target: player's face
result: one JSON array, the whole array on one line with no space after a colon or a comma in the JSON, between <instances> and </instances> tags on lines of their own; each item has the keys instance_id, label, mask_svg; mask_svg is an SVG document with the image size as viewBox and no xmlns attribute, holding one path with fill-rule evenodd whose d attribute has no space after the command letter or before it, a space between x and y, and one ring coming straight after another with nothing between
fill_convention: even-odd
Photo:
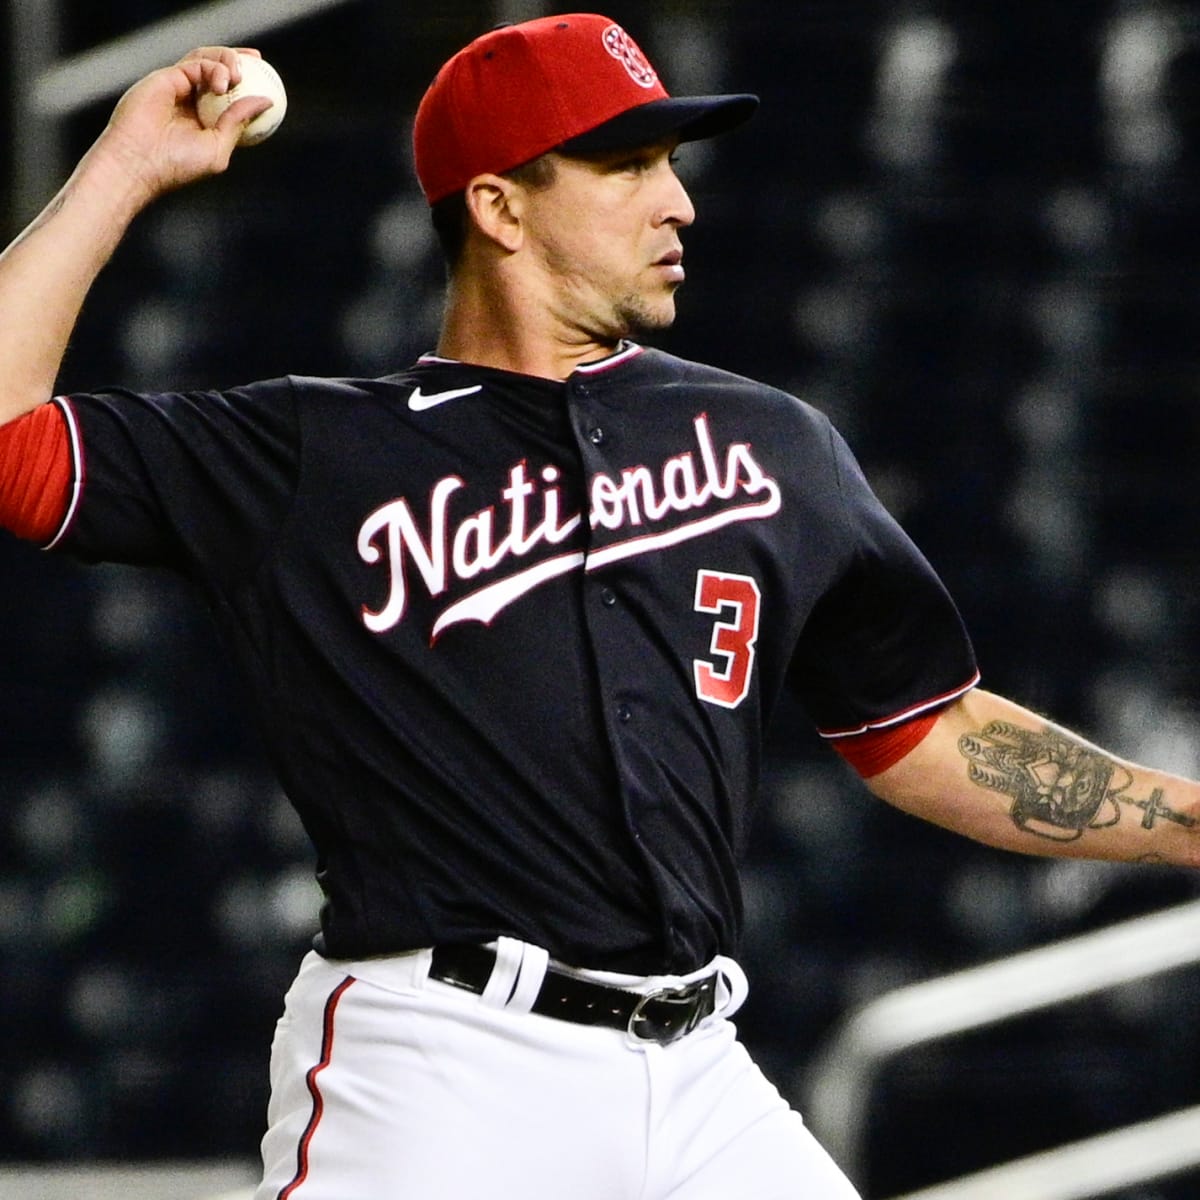
<instances>
[{"instance_id":1,"label":"player's face","mask_svg":"<svg viewBox=\"0 0 1200 1200\"><path fill-rule=\"evenodd\" d=\"M693 222L696 213L672 163L677 138L638 149L578 157L556 156L556 176L551 186L529 193L527 232L530 247L549 283L548 297L557 322L601 343L669 327L675 316L674 292L684 280L679 230Z\"/></svg>"}]
</instances>

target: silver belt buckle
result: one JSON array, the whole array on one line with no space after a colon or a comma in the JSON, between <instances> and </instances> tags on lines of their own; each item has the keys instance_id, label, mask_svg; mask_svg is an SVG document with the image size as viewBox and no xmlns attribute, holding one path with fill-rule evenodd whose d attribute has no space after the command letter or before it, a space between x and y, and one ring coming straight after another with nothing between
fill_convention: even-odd
<instances>
[{"instance_id":1,"label":"silver belt buckle","mask_svg":"<svg viewBox=\"0 0 1200 1200\"><path fill-rule=\"evenodd\" d=\"M628 1036L636 1041L668 1045L691 1032L699 1022L705 981L672 989L660 989L641 996L630 1016L627 1027ZM681 1010L688 1009L686 1020L678 1025L653 1019L645 1011L650 1003L662 1004Z\"/></svg>"}]
</instances>

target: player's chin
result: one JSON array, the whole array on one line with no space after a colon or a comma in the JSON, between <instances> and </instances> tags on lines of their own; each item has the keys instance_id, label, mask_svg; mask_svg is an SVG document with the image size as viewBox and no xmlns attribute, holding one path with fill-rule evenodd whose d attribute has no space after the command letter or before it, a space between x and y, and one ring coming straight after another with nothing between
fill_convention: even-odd
<instances>
[{"instance_id":1,"label":"player's chin","mask_svg":"<svg viewBox=\"0 0 1200 1200\"><path fill-rule=\"evenodd\" d=\"M667 329L674 323L677 316L673 294L656 297L652 300L644 298L630 299L618 309L618 322L622 328L625 336L635 337L650 334Z\"/></svg>"}]
</instances>

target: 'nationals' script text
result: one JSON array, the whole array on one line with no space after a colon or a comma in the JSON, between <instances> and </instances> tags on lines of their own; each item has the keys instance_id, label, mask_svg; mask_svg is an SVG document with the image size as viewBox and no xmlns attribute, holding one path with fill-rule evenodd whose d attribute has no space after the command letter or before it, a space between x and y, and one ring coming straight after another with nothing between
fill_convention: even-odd
<instances>
[{"instance_id":1,"label":"'nationals' script text","mask_svg":"<svg viewBox=\"0 0 1200 1200\"><path fill-rule=\"evenodd\" d=\"M485 575L489 581L443 610L432 627L433 638L453 623L469 620L488 622L507 605L541 583L577 568L592 570L612 562L705 535L732 522L768 518L780 509L780 491L777 482L763 471L746 443L731 442L720 459L712 439L706 414L694 418L695 446L666 459L659 467L628 467L615 477L598 472L589 482L589 529L631 534L587 551L579 532L584 515L564 511L559 468L549 464L533 475L524 461L512 466L498 503L458 517L452 513L454 494L467 485L457 474L443 477L432 488L427 512L420 521L406 498L393 500L376 509L363 522L356 541L359 555L367 564L385 563L390 574L387 601L378 611L363 607L362 618L367 628L379 634L393 628L406 614L412 570L419 575L431 598L443 595L454 581L470 581ZM567 543L562 553L520 565L536 548Z\"/></svg>"}]
</instances>

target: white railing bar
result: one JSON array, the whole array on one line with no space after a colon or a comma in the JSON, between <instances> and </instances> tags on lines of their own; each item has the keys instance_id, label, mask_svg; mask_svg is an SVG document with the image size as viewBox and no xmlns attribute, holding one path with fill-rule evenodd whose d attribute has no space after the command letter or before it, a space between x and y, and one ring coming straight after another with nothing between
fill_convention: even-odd
<instances>
[{"instance_id":1,"label":"white railing bar","mask_svg":"<svg viewBox=\"0 0 1200 1200\"><path fill-rule=\"evenodd\" d=\"M62 60L45 70L35 81L28 103L35 113L45 116L63 116L118 92L148 72L175 60L180 54L200 44L237 44L325 10L347 4L350 0L240 0L214 0Z\"/></svg>"},{"instance_id":2,"label":"white railing bar","mask_svg":"<svg viewBox=\"0 0 1200 1200\"><path fill-rule=\"evenodd\" d=\"M901 988L857 1010L818 1053L811 1073L805 1117L838 1163L853 1177L859 1172L863 1125L875 1073L881 1060L926 1042L975 1029L1179 967L1200 961L1200 900L937 979Z\"/></svg>"},{"instance_id":3,"label":"white railing bar","mask_svg":"<svg viewBox=\"0 0 1200 1200\"><path fill-rule=\"evenodd\" d=\"M1200 1107L1194 1107L1035 1155L899 1197L893 1200L1028 1200L1097 1200L1127 1186L1161 1179L1200 1166Z\"/></svg>"},{"instance_id":4,"label":"white railing bar","mask_svg":"<svg viewBox=\"0 0 1200 1200\"><path fill-rule=\"evenodd\" d=\"M150 1163L103 1164L61 1166L50 1163L0 1166L0 1194L7 1200L161 1200L168 1196L175 1200L252 1200L255 1180L262 1174L255 1162L243 1159L214 1159L199 1161L170 1161Z\"/></svg>"},{"instance_id":5,"label":"white railing bar","mask_svg":"<svg viewBox=\"0 0 1200 1200\"><path fill-rule=\"evenodd\" d=\"M40 75L56 58L60 44L61 4L37 0L11 0L9 11L10 48L7 77L8 93L14 117L11 142L12 172L9 210L0 230L0 241L6 241L46 203L59 180L63 150L63 132L60 122L42 117L30 110L28 100Z\"/></svg>"}]
</instances>

